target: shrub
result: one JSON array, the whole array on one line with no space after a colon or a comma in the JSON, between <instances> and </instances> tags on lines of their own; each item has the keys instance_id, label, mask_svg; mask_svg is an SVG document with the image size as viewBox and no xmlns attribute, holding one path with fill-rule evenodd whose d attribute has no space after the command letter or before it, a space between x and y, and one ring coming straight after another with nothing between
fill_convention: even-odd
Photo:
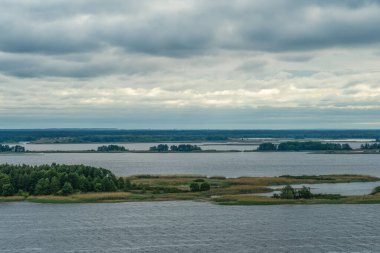
<instances>
[{"instance_id":1,"label":"shrub","mask_svg":"<svg viewBox=\"0 0 380 253\"><path fill-rule=\"evenodd\" d=\"M190 185L190 191L192 192L196 192L200 190L199 184L195 182L192 182Z\"/></svg>"},{"instance_id":2,"label":"shrub","mask_svg":"<svg viewBox=\"0 0 380 253\"><path fill-rule=\"evenodd\" d=\"M201 183L200 187L200 191L206 191L210 190L210 184L209 184L205 182L203 183Z\"/></svg>"}]
</instances>

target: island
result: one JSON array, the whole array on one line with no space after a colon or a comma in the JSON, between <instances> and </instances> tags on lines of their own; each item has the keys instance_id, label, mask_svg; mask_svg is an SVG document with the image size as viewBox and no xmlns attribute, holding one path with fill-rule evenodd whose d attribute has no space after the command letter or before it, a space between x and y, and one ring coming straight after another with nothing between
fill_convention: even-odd
<instances>
[{"instance_id":1,"label":"island","mask_svg":"<svg viewBox=\"0 0 380 253\"><path fill-rule=\"evenodd\" d=\"M156 152L189 152L202 151L202 150L199 146L195 145L186 144L172 145L170 147L166 144L159 144L159 145L151 147L150 147L149 151Z\"/></svg>"},{"instance_id":2,"label":"island","mask_svg":"<svg viewBox=\"0 0 380 253\"><path fill-rule=\"evenodd\" d=\"M24 147L19 145L12 146L0 144L0 153L8 152L11 153L21 153L26 151Z\"/></svg>"},{"instance_id":3,"label":"island","mask_svg":"<svg viewBox=\"0 0 380 253\"><path fill-rule=\"evenodd\" d=\"M295 188L291 185L333 183L372 182L380 181L380 178L366 175L308 175L297 176L287 175L276 177L250 177L228 178L220 176L210 177L199 175L139 175L123 177L115 176L110 170L82 165L63 165L54 163L50 165L33 166L27 165L12 165L6 164L0 165L0 202L13 201L28 201L42 203L83 203L145 201L159 201L180 200L207 201L215 204L234 205L297 204L355 204L380 203L380 187L376 187L371 194L360 196L343 196L335 194L314 194L308 187ZM281 187L281 193L270 196L259 196L260 193L274 193L273 185Z\"/></svg>"},{"instance_id":4,"label":"island","mask_svg":"<svg viewBox=\"0 0 380 253\"><path fill-rule=\"evenodd\" d=\"M325 150L332 151L330 150L348 151L352 150L352 149L349 144L331 143L325 143L318 141L286 141L288 142L283 142L278 144L278 145L268 142L260 144L258 148L256 149L259 151L316 151Z\"/></svg>"},{"instance_id":5,"label":"island","mask_svg":"<svg viewBox=\"0 0 380 253\"><path fill-rule=\"evenodd\" d=\"M125 152L129 150L124 147L125 146L114 145L102 145L104 146L100 146L97 148L97 152Z\"/></svg>"}]
</instances>

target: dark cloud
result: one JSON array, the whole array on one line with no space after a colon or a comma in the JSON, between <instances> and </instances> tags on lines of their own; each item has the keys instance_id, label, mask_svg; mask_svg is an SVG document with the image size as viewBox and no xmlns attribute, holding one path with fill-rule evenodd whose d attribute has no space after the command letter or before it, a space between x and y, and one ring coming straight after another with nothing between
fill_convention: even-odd
<instances>
[{"instance_id":1,"label":"dark cloud","mask_svg":"<svg viewBox=\"0 0 380 253\"><path fill-rule=\"evenodd\" d=\"M6 52L57 54L95 51L109 47L120 47L131 52L177 57L190 56L220 49L270 51L282 52L287 51L312 50L321 48L353 46L380 42L380 12L379 1L330 1L282 0L271 3L264 1L214 1L210 2L198 1L185 2L179 1L84 1L56 1L48 2L36 1L18 2L9 0L1 2L2 12L0 19L0 50ZM176 8L173 3L186 5L182 8Z\"/></svg>"}]
</instances>

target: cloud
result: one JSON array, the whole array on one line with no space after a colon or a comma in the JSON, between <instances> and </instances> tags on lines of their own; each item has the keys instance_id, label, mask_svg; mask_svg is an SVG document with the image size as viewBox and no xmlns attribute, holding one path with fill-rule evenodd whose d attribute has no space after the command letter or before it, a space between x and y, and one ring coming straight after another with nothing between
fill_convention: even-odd
<instances>
[{"instance_id":1,"label":"cloud","mask_svg":"<svg viewBox=\"0 0 380 253\"><path fill-rule=\"evenodd\" d=\"M0 102L0 115L50 114L67 112L71 115L95 114L100 110L104 110L103 116L121 108L145 115L145 111L160 108L159 115L165 117L165 111L230 112L257 110L261 108L291 108L294 114L307 108L319 110L344 110L347 119L354 120L349 114L354 110L375 110L380 108L380 66L379 62L380 42L380 1L368 0L363 1L343 0L322 1L310 0L279 0L274 3L262 0L216 1L143 0L139 1L125 0L99 1L80 0L73 2L61 0L48 2L39 0L21 1L3 0L0 5L2 12L0 19ZM323 117L316 113L314 117Z\"/></svg>"},{"instance_id":2,"label":"cloud","mask_svg":"<svg viewBox=\"0 0 380 253\"><path fill-rule=\"evenodd\" d=\"M7 0L2 2L3 15L0 19L0 33L8 35L0 37L0 50L5 52L57 54L96 51L111 47L118 47L130 52L177 57L190 56L223 49L263 51L288 51L311 50L336 46L348 46L378 43L380 39L380 29L378 25L380 18L380 7L378 1L324 1L306 1L302 0L288 1L280 0L275 4L264 1L215 1L211 3L202 1L183 2L179 1L112 1L106 4L100 1L79 1L75 3L64 1L55 1L51 3L42 3L38 1L16 2Z\"/></svg>"}]
</instances>

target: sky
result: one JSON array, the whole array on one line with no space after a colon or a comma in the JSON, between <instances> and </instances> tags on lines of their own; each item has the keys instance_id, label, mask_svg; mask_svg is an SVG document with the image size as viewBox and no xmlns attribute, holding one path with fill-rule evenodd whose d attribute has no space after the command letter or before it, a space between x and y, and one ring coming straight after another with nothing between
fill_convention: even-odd
<instances>
[{"instance_id":1,"label":"sky","mask_svg":"<svg viewBox=\"0 0 380 253\"><path fill-rule=\"evenodd\" d=\"M146 129L375 129L380 129L380 0L238 0L234 1L224 0L207 1L197 0L107 0L57 0L53 1L31 0L22 1L1 0L0 8L0 128L48 128L52 127Z\"/></svg>"}]
</instances>

